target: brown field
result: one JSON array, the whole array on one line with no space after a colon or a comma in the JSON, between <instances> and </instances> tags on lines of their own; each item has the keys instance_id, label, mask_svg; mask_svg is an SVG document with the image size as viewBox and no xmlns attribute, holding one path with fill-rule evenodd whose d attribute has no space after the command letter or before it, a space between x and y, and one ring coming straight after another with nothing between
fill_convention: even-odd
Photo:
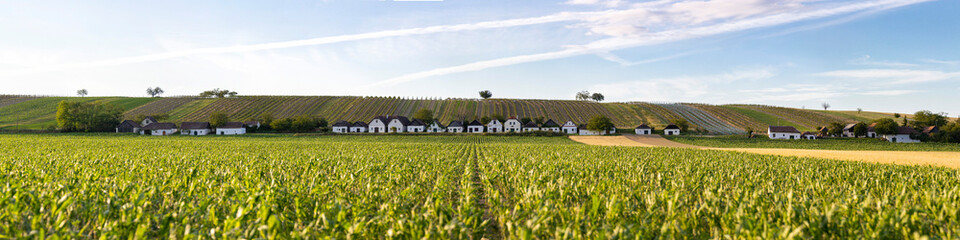
<instances>
[{"instance_id":1,"label":"brown field","mask_svg":"<svg viewBox=\"0 0 960 240\"><path fill-rule=\"evenodd\" d=\"M733 151L771 155L805 157L832 159L875 163L909 165L926 165L939 166L960 169L960 152L924 152L902 151L853 151L831 150L785 149L741 148L710 148L677 143L655 135L640 136L636 135L625 135L623 136L570 136L571 140L590 145L613 146L667 147L693 148L726 151Z\"/></svg>"}]
</instances>

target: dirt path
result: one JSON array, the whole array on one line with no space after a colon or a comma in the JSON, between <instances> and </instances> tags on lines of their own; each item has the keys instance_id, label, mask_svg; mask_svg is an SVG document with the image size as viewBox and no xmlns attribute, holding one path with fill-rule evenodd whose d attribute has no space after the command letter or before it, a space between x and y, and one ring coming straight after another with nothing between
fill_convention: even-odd
<instances>
[{"instance_id":1,"label":"dirt path","mask_svg":"<svg viewBox=\"0 0 960 240\"><path fill-rule=\"evenodd\" d=\"M690 148L741 152L772 155L805 157L824 158L841 160L891 164L912 165L932 165L960 169L960 152L925 152L903 151L855 151L833 150L789 149L747 148L712 148L679 143L668 140L658 135L625 135L623 136L570 136L572 140L590 145L615 146L667 147Z\"/></svg>"}]
</instances>

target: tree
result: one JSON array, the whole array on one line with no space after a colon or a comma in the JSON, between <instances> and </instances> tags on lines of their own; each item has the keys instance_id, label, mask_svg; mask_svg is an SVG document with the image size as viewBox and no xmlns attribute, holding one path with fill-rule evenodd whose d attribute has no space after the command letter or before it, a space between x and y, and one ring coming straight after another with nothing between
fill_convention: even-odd
<instances>
[{"instance_id":1,"label":"tree","mask_svg":"<svg viewBox=\"0 0 960 240\"><path fill-rule=\"evenodd\" d=\"M520 119L520 122L523 124L525 124L532 121L532 119L528 117L524 117Z\"/></svg>"},{"instance_id":2,"label":"tree","mask_svg":"<svg viewBox=\"0 0 960 240\"><path fill-rule=\"evenodd\" d=\"M222 90L218 88L215 88L215 89L207 91L202 92L199 97L208 98L214 97L218 98L231 97L235 97L237 94L237 92L224 89Z\"/></svg>"},{"instance_id":3,"label":"tree","mask_svg":"<svg viewBox=\"0 0 960 240\"><path fill-rule=\"evenodd\" d=\"M931 126L944 127L948 122L947 113L934 113L928 110L923 110L915 113L913 119L913 126L917 128L923 128Z\"/></svg>"},{"instance_id":4,"label":"tree","mask_svg":"<svg viewBox=\"0 0 960 240\"><path fill-rule=\"evenodd\" d=\"M491 120L495 119L501 122L504 122L506 120L504 116L498 113L497 113L490 116Z\"/></svg>"},{"instance_id":5,"label":"tree","mask_svg":"<svg viewBox=\"0 0 960 240\"><path fill-rule=\"evenodd\" d=\"M325 128L328 127L329 123L325 118L319 118L317 122L317 126L321 128Z\"/></svg>"},{"instance_id":6,"label":"tree","mask_svg":"<svg viewBox=\"0 0 960 240\"><path fill-rule=\"evenodd\" d=\"M290 125L289 130L293 132L301 132L299 133L308 132L313 132L318 126L318 121L312 117L304 115L299 116L295 117L290 121Z\"/></svg>"},{"instance_id":7,"label":"tree","mask_svg":"<svg viewBox=\"0 0 960 240\"><path fill-rule=\"evenodd\" d=\"M607 117L602 115L596 115L590 119L585 127L589 130L600 132L606 134L610 129L614 127L614 125L611 120Z\"/></svg>"},{"instance_id":8,"label":"tree","mask_svg":"<svg viewBox=\"0 0 960 240\"><path fill-rule=\"evenodd\" d=\"M599 93L594 93L589 97L593 100L599 102L603 101L605 98L603 94Z\"/></svg>"},{"instance_id":9,"label":"tree","mask_svg":"<svg viewBox=\"0 0 960 240\"><path fill-rule=\"evenodd\" d=\"M147 88L146 93L152 97L156 97L163 93L165 91L158 87L154 87L156 88Z\"/></svg>"},{"instance_id":10,"label":"tree","mask_svg":"<svg viewBox=\"0 0 960 240\"><path fill-rule=\"evenodd\" d=\"M679 119L674 119L673 122L676 125L680 128L682 132L687 132L689 125L688 121L682 118L677 118Z\"/></svg>"},{"instance_id":11,"label":"tree","mask_svg":"<svg viewBox=\"0 0 960 240\"><path fill-rule=\"evenodd\" d=\"M843 123L837 122L832 122L829 127L829 135L834 137L843 135L842 134L844 126L845 127Z\"/></svg>"},{"instance_id":12,"label":"tree","mask_svg":"<svg viewBox=\"0 0 960 240\"><path fill-rule=\"evenodd\" d=\"M81 97L86 97L84 96L88 95L88 90L84 89L79 89L81 90L77 90L77 95Z\"/></svg>"},{"instance_id":13,"label":"tree","mask_svg":"<svg viewBox=\"0 0 960 240\"><path fill-rule=\"evenodd\" d=\"M260 115L259 119L261 127L272 128L271 124L274 120L274 118L272 114L268 113L264 113Z\"/></svg>"},{"instance_id":14,"label":"tree","mask_svg":"<svg viewBox=\"0 0 960 240\"><path fill-rule=\"evenodd\" d=\"M591 97L589 92L585 90L583 91L581 91L576 94L576 100L584 100L582 101L590 100Z\"/></svg>"},{"instance_id":15,"label":"tree","mask_svg":"<svg viewBox=\"0 0 960 240\"><path fill-rule=\"evenodd\" d=\"M292 120L288 118L284 118L282 119L278 119L271 122L270 125L271 128L277 131L288 131L290 128Z\"/></svg>"},{"instance_id":16,"label":"tree","mask_svg":"<svg viewBox=\"0 0 960 240\"><path fill-rule=\"evenodd\" d=\"M545 120L544 117L541 116L533 118L533 120L537 125L541 125L544 124Z\"/></svg>"},{"instance_id":17,"label":"tree","mask_svg":"<svg viewBox=\"0 0 960 240\"><path fill-rule=\"evenodd\" d=\"M209 119L211 127L215 127L214 128L223 126L224 125L228 122L230 121L228 115L222 112L217 112L210 115Z\"/></svg>"},{"instance_id":18,"label":"tree","mask_svg":"<svg viewBox=\"0 0 960 240\"><path fill-rule=\"evenodd\" d=\"M823 107L825 111L832 106L828 103L824 102L821 106Z\"/></svg>"},{"instance_id":19,"label":"tree","mask_svg":"<svg viewBox=\"0 0 960 240\"><path fill-rule=\"evenodd\" d=\"M492 120L491 117L487 116L485 116L479 119L481 123L482 124L486 124L490 122Z\"/></svg>"},{"instance_id":20,"label":"tree","mask_svg":"<svg viewBox=\"0 0 960 240\"><path fill-rule=\"evenodd\" d=\"M862 113L862 108L857 108L858 115Z\"/></svg>"},{"instance_id":21,"label":"tree","mask_svg":"<svg viewBox=\"0 0 960 240\"><path fill-rule=\"evenodd\" d=\"M479 92L480 97L482 97L484 99L490 99L488 98L492 97L492 92L488 90L484 90Z\"/></svg>"},{"instance_id":22,"label":"tree","mask_svg":"<svg viewBox=\"0 0 960 240\"><path fill-rule=\"evenodd\" d=\"M434 118L432 110L425 109L421 109L413 115L413 119L418 119L424 122L425 123L430 123L433 119Z\"/></svg>"},{"instance_id":23,"label":"tree","mask_svg":"<svg viewBox=\"0 0 960 240\"><path fill-rule=\"evenodd\" d=\"M898 131L899 126L893 119L887 118L882 118L884 119L880 119L875 122L876 124L874 128L876 133L879 134L896 134Z\"/></svg>"},{"instance_id":24,"label":"tree","mask_svg":"<svg viewBox=\"0 0 960 240\"><path fill-rule=\"evenodd\" d=\"M87 103L62 101L58 104L56 117L57 126L60 130L67 131L102 132L106 132L113 131L122 120L124 109L108 103Z\"/></svg>"},{"instance_id":25,"label":"tree","mask_svg":"<svg viewBox=\"0 0 960 240\"><path fill-rule=\"evenodd\" d=\"M854 136L858 138L862 136L866 136L868 131L868 125L862 122L858 122L860 123L856 123L853 128Z\"/></svg>"},{"instance_id":26,"label":"tree","mask_svg":"<svg viewBox=\"0 0 960 240\"><path fill-rule=\"evenodd\" d=\"M898 113L894 113L894 118L896 119L898 119L902 116Z\"/></svg>"}]
</instances>

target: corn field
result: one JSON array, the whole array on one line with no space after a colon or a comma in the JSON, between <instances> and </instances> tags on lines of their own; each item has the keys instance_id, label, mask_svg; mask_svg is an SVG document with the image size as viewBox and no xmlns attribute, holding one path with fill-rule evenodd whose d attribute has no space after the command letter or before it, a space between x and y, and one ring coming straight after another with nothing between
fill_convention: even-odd
<instances>
[{"instance_id":1,"label":"corn field","mask_svg":"<svg viewBox=\"0 0 960 240\"><path fill-rule=\"evenodd\" d=\"M186 136L161 137L73 135L0 135L0 166L2 182L0 210L0 238L172 238L436 239L731 238L911 238L924 236L954 239L960 226L960 172L943 168L897 166L687 149L588 146L553 137L430 136L324 136L316 137L258 136L193 138Z\"/></svg>"}]
</instances>

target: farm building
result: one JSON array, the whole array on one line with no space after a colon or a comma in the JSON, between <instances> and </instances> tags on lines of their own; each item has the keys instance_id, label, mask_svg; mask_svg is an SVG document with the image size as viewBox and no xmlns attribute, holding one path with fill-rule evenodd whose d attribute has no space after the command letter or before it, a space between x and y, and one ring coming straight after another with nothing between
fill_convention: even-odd
<instances>
[{"instance_id":1,"label":"farm building","mask_svg":"<svg viewBox=\"0 0 960 240\"><path fill-rule=\"evenodd\" d=\"M811 132L805 132L801 134L801 139L814 140L818 138L817 133Z\"/></svg>"},{"instance_id":2,"label":"farm building","mask_svg":"<svg viewBox=\"0 0 960 240\"><path fill-rule=\"evenodd\" d=\"M173 123L163 123L155 122L140 128L140 135L153 135L157 136L166 135L171 135L177 131L177 126Z\"/></svg>"},{"instance_id":3,"label":"farm building","mask_svg":"<svg viewBox=\"0 0 960 240\"><path fill-rule=\"evenodd\" d=\"M566 134L577 134L578 132L579 127L572 121L568 120L561 126L562 132L564 132Z\"/></svg>"},{"instance_id":4,"label":"farm building","mask_svg":"<svg viewBox=\"0 0 960 240\"><path fill-rule=\"evenodd\" d=\"M448 132L455 133L459 133L464 132L464 123L461 121L451 121L449 125L447 126L446 131Z\"/></svg>"},{"instance_id":5,"label":"farm building","mask_svg":"<svg viewBox=\"0 0 960 240\"><path fill-rule=\"evenodd\" d=\"M525 132L540 131L539 125L534 122L535 121L530 121L523 126L523 131Z\"/></svg>"},{"instance_id":6,"label":"farm building","mask_svg":"<svg viewBox=\"0 0 960 240\"><path fill-rule=\"evenodd\" d=\"M898 130L896 134L886 134L882 135L882 138L890 142L897 143L916 143L921 141L912 138L912 136L918 134L917 131L910 127L902 126L897 129Z\"/></svg>"},{"instance_id":7,"label":"farm building","mask_svg":"<svg viewBox=\"0 0 960 240\"><path fill-rule=\"evenodd\" d=\"M407 127L407 132L426 132L426 124L422 121L418 119L415 119L411 121Z\"/></svg>"},{"instance_id":8,"label":"farm building","mask_svg":"<svg viewBox=\"0 0 960 240\"><path fill-rule=\"evenodd\" d=\"M399 116L392 116L394 117L389 117L387 123L386 128L387 132L394 133L401 133L407 131L407 127L410 123L410 122L407 117Z\"/></svg>"},{"instance_id":9,"label":"farm building","mask_svg":"<svg viewBox=\"0 0 960 240\"><path fill-rule=\"evenodd\" d=\"M579 125L579 134L582 135L602 135L611 134L616 132L616 129L614 128L609 129L605 131L600 131L590 130L586 128L586 125Z\"/></svg>"},{"instance_id":10,"label":"farm building","mask_svg":"<svg viewBox=\"0 0 960 240\"><path fill-rule=\"evenodd\" d=\"M866 136L870 138L877 138L877 135L875 131L875 127L877 124L878 123L873 123L869 125L868 126L867 134Z\"/></svg>"},{"instance_id":11,"label":"farm building","mask_svg":"<svg viewBox=\"0 0 960 240\"><path fill-rule=\"evenodd\" d=\"M483 133L484 131L484 125L477 120L474 120L467 125L467 132L470 133Z\"/></svg>"},{"instance_id":12,"label":"farm building","mask_svg":"<svg viewBox=\"0 0 960 240\"><path fill-rule=\"evenodd\" d=\"M246 129L243 124L242 122L228 122L221 126L216 128L216 131L217 135L241 135L246 133Z\"/></svg>"},{"instance_id":13,"label":"farm building","mask_svg":"<svg viewBox=\"0 0 960 240\"><path fill-rule=\"evenodd\" d=\"M681 129L677 126L673 124L669 124L669 125L665 127L663 131L664 133L664 135L680 135L681 133Z\"/></svg>"},{"instance_id":14,"label":"farm building","mask_svg":"<svg viewBox=\"0 0 960 240\"><path fill-rule=\"evenodd\" d=\"M125 120L122 122L116 128L116 132L119 133L131 133L138 132L141 127L139 124L132 120Z\"/></svg>"},{"instance_id":15,"label":"farm building","mask_svg":"<svg viewBox=\"0 0 960 240\"><path fill-rule=\"evenodd\" d=\"M541 131L550 131L559 133L561 131L560 126L560 125L555 122L551 119L548 119L540 128Z\"/></svg>"},{"instance_id":16,"label":"farm building","mask_svg":"<svg viewBox=\"0 0 960 240\"><path fill-rule=\"evenodd\" d=\"M160 121L158 121L154 118L149 116L142 120L140 126L144 126L144 127L153 123L157 123Z\"/></svg>"},{"instance_id":17,"label":"farm building","mask_svg":"<svg viewBox=\"0 0 960 240\"><path fill-rule=\"evenodd\" d=\"M331 130L334 133L345 133L349 132L349 129L352 124L346 121L341 120L337 122L332 125Z\"/></svg>"},{"instance_id":18,"label":"farm building","mask_svg":"<svg viewBox=\"0 0 960 240\"><path fill-rule=\"evenodd\" d=\"M511 117L504 122L504 131L507 132L518 132L522 131L523 125L516 117Z\"/></svg>"},{"instance_id":19,"label":"farm building","mask_svg":"<svg viewBox=\"0 0 960 240\"><path fill-rule=\"evenodd\" d=\"M367 132L368 125L364 122L362 121L358 121L354 123L353 123L349 129L351 133L362 133Z\"/></svg>"},{"instance_id":20,"label":"farm building","mask_svg":"<svg viewBox=\"0 0 960 240\"><path fill-rule=\"evenodd\" d=\"M769 139L801 139L801 133L795 127L791 126L769 126L767 131Z\"/></svg>"},{"instance_id":21,"label":"farm building","mask_svg":"<svg viewBox=\"0 0 960 240\"><path fill-rule=\"evenodd\" d=\"M371 121L368 126L368 132L373 133L385 133L386 131L387 124L389 121L387 117L381 116L377 116L379 117L376 117L372 120Z\"/></svg>"},{"instance_id":22,"label":"farm building","mask_svg":"<svg viewBox=\"0 0 960 240\"><path fill-rule=\"evenodd\" d=\"M181 124L180 131L181 135L192 135L197 136L210 134L211 130L210 122L183 122Z\"/></svg>"},{"instance_id":23,"label":"farm building","mask_svg":"<svg viewBox=\"0 0 960 240\"><path fill-rule=\"evenodd\" d=\"M446 127L439 121L437 120L433 120L427 127L427 132L434 133L444 132Z\"/></svg>"},{"instance_id":24,"label":"farm building","mask_svg":"<svg viewBox=\"0 0 960 240\"><path fill-rule=\"evenodd\" d=\"M855 137L854 128L856 124L854 123L850 123L852 124L848 124L843 128L842 132L842 136L845 137Z\"/></svg>"},{"instance_id":25,"label":"farm building","mask_svg":"<svg viewBox=\"0 0 960 240\"><path fill-rule=\"evenodd\" d=\"M497 119L493 119L486 125L487 131L487 132L494 133L501 133L504 131L503 128L503 124Z\"/></svg>"},{"instance_id":26,"label":"farm building","mask_svg":"<svg viewBox=\"0 0 960 240\"><path fill-rule=\"evenodd\" d=\"M939 127L935 126L930 126L923 129L922 133L928 135L932 135L940 132Z\"/></svg>"},{"instance_id":27,"label":"farm building","mask_svg":"<svg viewBox=\"0 0 960 240\"><path fill-rule=\"evenodd\" d=\"M635 134L640 135L647 135L652 134L653 129L647 125L645 124L641 124L641 125L635 128Z\"/></svg>"}]
</instances>

